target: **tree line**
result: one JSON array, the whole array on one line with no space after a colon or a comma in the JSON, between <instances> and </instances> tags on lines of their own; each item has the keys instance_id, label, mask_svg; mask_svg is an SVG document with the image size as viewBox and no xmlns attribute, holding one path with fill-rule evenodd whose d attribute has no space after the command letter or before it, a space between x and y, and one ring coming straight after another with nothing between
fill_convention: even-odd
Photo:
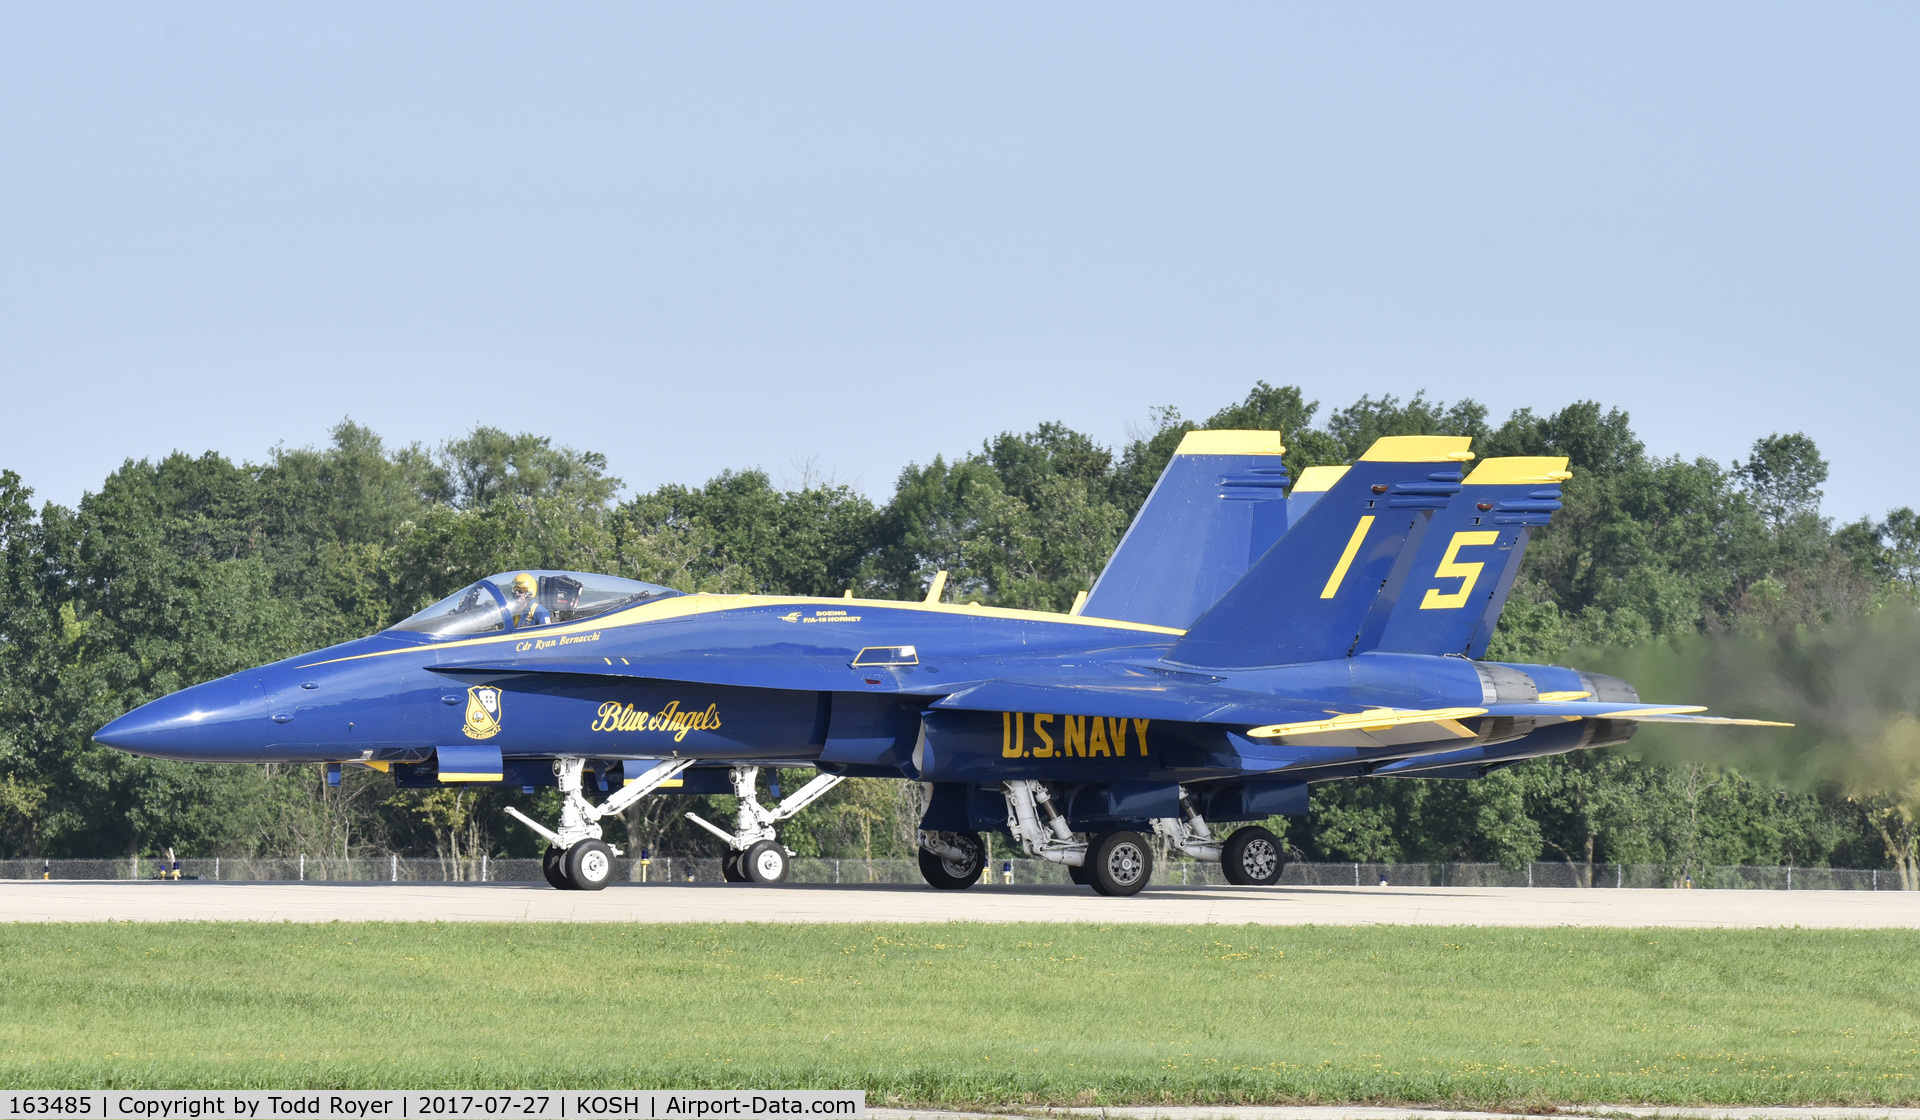
<instances>
[{"instance_id":1,"label":"tree line","mask_svg":"<svg viewBox=\"0 0 1920 1120\"><path fill-rule=\"evenodd\" d=\"M762 469L727 470L700 487L671 484L623 498L604 455L486 426L439 446L390 447L365 426L342 420L324 448L277 449L264 463L236 462L212 452L127 462L73 507L40 503L14 470L0 476L0 856L149 854L534 854L538 842L499 811L508 803L551 817L556 795L479 787L409 792L360 767L331 789L317 766L198 766L133 757L92 744L91 732L136 705L187 685L381 629L487 573L530 567L586 569L697 591L920 598L936 570L948 570L947 599L1061 612L1091 585L1186 431L1203 427L1279 429L1290 468L1349 462L1381 435L1469 434L1479 455L1568 455L1574 474L1553 525L1536 534L1489 657L1526 661L1563 661L1574 649L1632 651L1715 634L1781 635L1846 626L1911 605L1920 572L1920 519L1909 509L1837 526L1819 509L1828 465L1801 433L1764 436L1739 463L1649 455L1623 411L1584 401L1544 416L1523 408L1496 424L1477 402L1369 396L1325 414L1297 388L1263 383L1199 423L1162 408L1139 435L1114 448L1058 422L986 438L977 451L906 466L884 505L833 479L778 484ZM1643 757L1630 747L1526 762L1479 781L1364 780L1315 786L1310 818L1272 822L1302 859L1646 862L1682 870L1719 863L1913 867L1913 790L1868 790L1839 780L1784 783L1728 765ZM782 839L802 854L881 857L911 854L920 792L908 782L850 781L786 827ZM625 842L662 852L709 853L713 842L681 819L685 809L726 816L731 800L657 797L628 811ZM1644 694L1662 699L1661 681L1638 680Z\"/></svg>"}]
</instances>

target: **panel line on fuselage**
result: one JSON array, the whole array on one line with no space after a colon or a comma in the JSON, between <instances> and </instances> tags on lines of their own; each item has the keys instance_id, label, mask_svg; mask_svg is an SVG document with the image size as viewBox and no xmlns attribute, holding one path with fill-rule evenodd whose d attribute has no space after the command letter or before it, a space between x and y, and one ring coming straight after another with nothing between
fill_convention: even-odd
<instances>
[{"instance_id":1,"label":"panel line on fuselage","mask_svg":"<svg viewBox=\"0 0 1920 1120\"><path fill-rule=\"evenodd\" d=\"M1014 620L1181 636L1184 630L1150 624L1008 608L890 600L851 600L843 598L692 594L642 604L595 619L444 642L429 641L388 650L379 650L307 663L300 668L428 650L443 650L526 640L528 636L559 637L708 614L776 606L824 605L841 610L859 607Z\"/></svg>"}]
</instances>

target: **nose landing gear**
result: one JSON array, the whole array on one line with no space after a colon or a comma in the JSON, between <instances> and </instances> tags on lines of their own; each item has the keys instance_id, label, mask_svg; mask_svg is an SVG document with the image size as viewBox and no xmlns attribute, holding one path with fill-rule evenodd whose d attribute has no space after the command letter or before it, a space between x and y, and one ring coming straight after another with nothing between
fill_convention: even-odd
<instances>
[{"instance_id":1,"label":"nose landing gear","mask_svg":"<svg viewBox=\"0 0 1920 1120\"><path fill-rule=\"evenodd\" d=\"M777 841L774 824L792 817L844 780L843 775L820 774L770 809L759 804L757 796L758 766L733 766L729 774L739 806L735 829L731 833L689 811L685 817L729 844L722 861L722 877L729 882L777 883L786 880L792 853Z\"/></svg>"},{"instance_id":2,"label":"nose landing gear","mask_svg":"<svg viewBox=\"0 0 1920 1120\"><path fill-rule=\"evenodd\" d=\"M618 814L693 764L693 759L663 760L597 806L586 800L582 788L584 758L557 758L553 764L563 798L559 830L548 829L510 805L504 811L550 842L542 860L543 877L557 889L600 890L612 880L614 858L622 853L602 840L601 818Z\"/></svg>"}]
</instances>

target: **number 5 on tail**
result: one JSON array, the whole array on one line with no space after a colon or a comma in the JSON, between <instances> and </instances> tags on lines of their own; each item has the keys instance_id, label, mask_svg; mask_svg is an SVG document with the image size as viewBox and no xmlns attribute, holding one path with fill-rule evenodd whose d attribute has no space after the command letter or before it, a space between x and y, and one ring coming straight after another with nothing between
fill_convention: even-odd
<instances>
[{"instance_id":1,"label":"number 5 on tail","mask_svg":"<svg viewBox=\"0 0 1920 1120\"><path fill-rule=\"evenodd\" d=\"M1482 562L1461 562L1457 560L1458 551L1463 547L1494 544L1499 537L1496 531L1483 530L1479 531L1462 531L1454 534L1435 572L1435 579L1457 578L1462 581L1457 591L1445 594L1437 588L1428 589L1420 605L1421 610L1458 608L1466 605L1473 588L1484 567Z\"/></svg>"}]
</instances>

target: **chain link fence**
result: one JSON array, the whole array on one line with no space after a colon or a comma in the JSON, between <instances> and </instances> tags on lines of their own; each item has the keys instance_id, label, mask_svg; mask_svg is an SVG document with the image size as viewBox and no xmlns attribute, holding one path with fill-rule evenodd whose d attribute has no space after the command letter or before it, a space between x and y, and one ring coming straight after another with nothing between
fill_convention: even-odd
<instances>
[{"instance_id":1,"label":"chain link fence","mask_svg":"<svg viewBox=\"0 0 1920 1120\"><path fill-rule=\"evenodd\" d=\"M1599 888L1685 888L1803 890L1902 890L1900 873L1890 870L1785 867L1703 866L1690 871L1651 864L1576 864L1539 862L1513 869L1494 863L1289 863L1281 877L1282 886L1369 886ZM542 879L539 859L456 859L380 856L365 857L199 858L170 862L144 857L92 860L0 860L0 879L133 880L179 879L215 881L414 882L536 882ZM923 881L915 860L795 858L790 865L790 882L817 884L919 884ZM617 858L616 882L714 882L722 879L718 857ZM1020 884L1069 884L1066 867L1043 860L999 859L987 869L990 881ZM1160 885L1225 885L1217 863L1170 859L1156 864L1153 882Z\"/></svg>"}]
</instances>

